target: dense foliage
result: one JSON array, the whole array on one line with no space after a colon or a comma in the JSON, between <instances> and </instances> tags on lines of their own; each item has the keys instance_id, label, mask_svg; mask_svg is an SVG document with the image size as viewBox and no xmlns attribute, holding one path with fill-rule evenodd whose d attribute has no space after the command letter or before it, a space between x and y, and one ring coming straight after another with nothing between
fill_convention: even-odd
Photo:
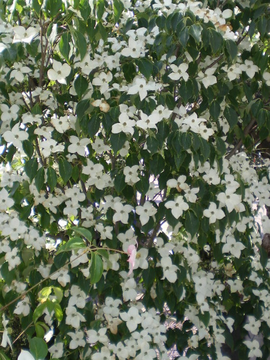
<instances>
[{"instance_id":1,"label":"dense foliage","mask_svg":"<svg viewBox=\"0 0 270 360\"><path fill-rule=\"evenodd\" d=\"M152 0L9 0L0 2L0 97L0 163L0 240L2 341L0 359L53 359L134 360L169 359L168 350L175 345L181 359L229 359L228 354L236 352L239 359L268 357L270 346L270 293L268 253L262 244L262 235L270 232L270 220L263 211L270 203L268 143L270 135L270 81L269 54L270 10L267 0L204 1ZM263 346L255 337L260 334Z\"/></svg>"}]
</instances>

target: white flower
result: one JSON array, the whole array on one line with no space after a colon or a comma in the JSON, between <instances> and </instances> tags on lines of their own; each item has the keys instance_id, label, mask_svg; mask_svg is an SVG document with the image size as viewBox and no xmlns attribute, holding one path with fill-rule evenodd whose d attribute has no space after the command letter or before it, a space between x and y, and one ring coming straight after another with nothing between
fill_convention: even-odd
<instances>
[{"instance_id":1,"label":"white flower","mask_svg":"<svg viewBox=\"0 0 270 360\"><path fill-rule=\"evenodd\" d=\"M177 266L172 264L172 261L170 257L168 256L164 257L162 257L161 261L161 265L163 269L163 278L161 279L167 278L168 281L172 283L173 283L177 280L177 276L176 272L177 272L178 268Z\"/></svg>"},{"instance_id":2,"label":"white flower","mask_svg":"<svg viewBox=\"0 0 270 360\"><path fill-rule=\"evenodd\" d=\"M0 212L2 211L6 211L6 210L14 205L14 200L10 198L9 199L9 195L6 189L4 187L0 192Z\"/></svg>"},{"instance_id":3,"label":"white flower","mask_svg":"<svg viewBox=\"0 0 270 360\"><path fill-rule=\"evenodd\" d=\"M47 74L49 79L53 81L57 81L61 84L66 84L66 77L68 77L70 73L71 69L71 68L68 64L64 63L64 64L55 60L53 62L53 69L48 70L48 72Z\"/></svg>"},{"instance_id":4,"label":"white flower","mask_svg":"<svg viewBox=\"0 0 270 360\"><path fill-rule=\"evenodd\" d=\"M105 328L100 328L98 331L94 330L88 330L86 331L87 337L87 342L91 344L93 344L97 342L102 342L100 343L106 344L109 342L108 338L106 334L107 330L107 328L103 327Z\"/></svg>"},{"instance_id":5,"label":"white flower","mask_svg":"<svg viewBox=\"0 0 270 360\"><path fill-rule=\"evenodd\" d=\"M4 138L6 142L11 143L16 147L20 149L22 148L22 141L28 139L28 133L20 128L20 124L18 123L16 124L15 124L11 130L12 131L6 131L3 135Z\"/></svg>"},{"instance_id":6,"label":"white flower","mask_svg":"<svg viewBox=\"0 0 270 360\"><path fill-rule=\"evenodd\" d=\"M122 132L126 133L130 133L132 136L134 132L135 121L129 118L128 114L124 113L121 113L119 117L119 122L115 124L113 124L112 129L112 133L116 134Z\"/></svg>"},{"instance_id":7,"label":"white flower","mask_svg":"<svg viewBox=\"0 0 270 360\"><path fill-rule=\"evenodd\" d=\"M132 307L126 312L120 313L120 317L125 321L128 328L130 332L136 331L138 324L140 324L142 320L138 310L136 307Z\"/></svg>"},{"instance_id":8,"label":"white flower","mask_svg":"<svg viewBox=\"0 0 270 360\"><path fill-rule=\"evenodd\" d=\"M86 343L86 341L84 339L84 334L83 332L79 330L74 333L70 332L67 333L72 339L69 344L69 348L71 349L75 349L79 346L84 347Z\"/></svg>"},{"instance_id":9,"label":"white flower","mask_svg":"<svg viewBox=\"0 0 270 360\"><path fill-rule=\"evenodd\" d=\"M24 350L21 350L21 351L20 355L19 355L17 360L35 360L35 359L32 354L28 351Z\"/></svg>"},{"instance_id":10,"label":"white flower","mask_svg":"<svg viewBox=\"0 0 270 360\"><path fill-rule=\"evenodd\" d=\"M101 352L97 352L91 356L91 359L94 360L113 360L115 357L112 355L111 354L110 350L106 347L102 347L101 350Z\"/></svg>"},{"instance_id":11,"label":"white flower","mask_svg":"<svg viewBox=\"0 0 270 360\"><path fill-rule=\"evenodd\" d=\"M237 242L232 236L228 236L226 239L226 243L223 247L222 249L222 253L230 253L234 256L238 258L240 258L241 252L245 247L241 242Z\"/></svg>"},{"instance_id":12,"label":"white flower","mask_svg":"<svg viewBox=\"0 0 270 360\"><path fill-rule=\"evenodd\" d=\"M128 224L128 220L129 214L133 209L134 208L130 205L123 205L123 204L119 202L114 205L115 214L113 216L113 222L115 223L118 221L120 221L125 224Z\"/></svg>"},{"instance_id":13,"label":"white flower","mask_svg":"<svg viewBox=\"0 0 270 360\"><path fill-rule=\"evenodd\" d=\"M246 72L249 77L249 78L253 78L256 72L260 71L259 70L258 66L253 63L253 61L249 60L245 60L245 63L239 66L241 70Z\"/></svg>"},{"instance_id":14,"label":"white flower","mask_svg":"<svg viewBox=\"0 0 270 360\"><path fill-rule=\"evenodd\" d=\"M15 32L14 37L13 43L20 42L30 43L37 34L38 34L39 30L38 28L30 27L27 29L26 29L22 26L16 26L13 28L14 34Z\"/></svg>"},{"instance_id":15,"label":"white flower","mask_svg":"<svg viewBox=\"0 0 270 360\"><path fill-rule=\"evenodd\" d=\"M130 37L128 43L128 47L124 47L126 48L122 49L121 54L126 57L138 58L142 56L144 56L144 44L142 41L138 40L137 41Z\"/></svg>"},{"instance_id":16,"label":"white flower","mask_svg":"<svg viewBox=\"0 0 270 360\"><path fill-rule=\"evenodd\" d=\"M230 193L227 189L226 192L220 193L218 194L217 199L218 200L221 202L222 206L226 206L229 212L233 211L241 202L241 195Z\"/></svg>"},{"instance_id":17,"label":"white flower","mask_svg":"<svg viewBox=\"0 0 270 360\"><path fill-rule=\"evenodd\" d=\"M262 351L260 350L260 346L259 342L255 339L251 341L247 340L243 342L249 349L250 350L248 356L249 357L262 357Z\"/></svg>"},{"instance_id":18,"label":"white flower","mask_svg":"<svg viewBox=\"0 0 270 360\"><path fill-rule=\"evenodd\" d=\"M270 86L270 73L266 71L263 73L263 78L265 81L267 86Z\"/></svg>"},{"instance_id":19,"label":"white flower","mask_svg":"<svg viewBox=\"0 0 270 360\"><path fill-rule=\"evenodd\" d=\"M183 196L179 195L175 200L176 201L167 201L169 202L165 203L165 207L171 209L171 211L174 217L177 219L182 216L183 212L189 208L189 206L184 200Z\"/></svg>"},{"instance_id":20,"label":"white flower","mask_svg":"<svg viewBox=\"0 0 270 360\"><path fill-rule=\"evenodd\" d=\"M11 270L18 266L21 262L21 260L19 256L17 256L18 252L18 250L15 246L10 252L6 253L5 258L5 259L8 263L8 267L10 271Z\"/></svg>"},{"instance_id":21,"label":"white flower","mask_svg":"<svg viewBox=\"0 0 270 360\"><path fill-rule=\"evenodd\" d=\"M261 324L261 320L257 320L254 316L248 316L248 322L244 327L247 331L254 335L258 335L260 328Z\"/></svg>"},{"instance_id":22,"label":"white flower","mask_svg":"<svg viewBox=\"0 0 270 360\"><path fill-rule=\"evenodd\" d=\"M148 223L150 216L154 216L157 212L157 209L148 201L146 201L143 206L137 206L136 209L136 213L139 215L141 224L144 225L147 223Z\"/></svg>"},{"instance_id":23,"label":"white flower","mask_svg":"<svg viewBox=\"0 0 270 360\"><path fill-rule=\"evenodd\" d=\"M30 301L28 297L26 296L19 302L18 302L14 311L14 313L19 315L22 314L25 316L27 316L30 312Z\"/></svg>"},{"instance_id":24,"label":"white flower","mask_svg":"<svg viewBox=\"0 0 270 360\"><path fill-rule=\"evenodd\" d=\"M217 78L213 75L216 69L214 68L209 68L203 73L201 70L198 74L198 76L197 80L201 82L202 82L205 87L206 88L217 83Z\"/></svg>"},{"instance_id":25,"label":"white flower","mask_svg":"<svg viewBox=\"0 0 270 360\"><path fill-rule=\"evenodd\" d=\"M63 343L59 343L61 342L57 343L56 343L53 345L48 349L51 354L53 358L61 358L63 355L64 350L63 345Z\"/></svg>"},{"instance_id":26,"label":"white flower","mask_svg":"<svg viewBox=\"0 0 270 360\"><path fill-rule=\"evenodd\" d=\"M82 156L85 156L86 154L86 146L90 143L90 139L86 138L79 139L77 136L71 135L69 138L69 139L71 143L68 147L68 151L71 153L77 153Z\"/></svg>"},{"instance_id":27,"label":"white flower","mask_svg":"<svg viewBox=\"0 0 270 360\"><path fill-rule=\"evenodd\" d=\"M217 219L219 220L225 217L225 213L220 209L217 209L217 207L215 203L214 202L210 202L210 204L209 208L204 210L203 213L204 216L209 218L209 223L215 223Z\"/></svg>"},{"instance_id":28,"label":"white flower","mask_svg":"<svg viewBox=\"0 0 270 360\"><path fill-rule=\"evenodd\" d=\"M106 72L108 73L102 72L98 74L97 74L93 80L92 83L93 85L101 87L99 89L101 93L102 94L103 94L108 91L109 87L109 84L113 77L111 72Z\"/></svg>"},{"instance_id":29,"label":"white flower","mask_svg":"<svg viewBox=\"0 0 270 360\"><path fill-rule=\"evenodd\" d=\"M1 112L2 110L1 119L3 121L7 121L16 120L18 116L18 113L20 109L18 105L14 104L10 107L9 106L5 104L1 104L0 106Z\"/></svg>"},{"instance_id":30,"label":"white flower","mask_svg":"<svg viewBox=\"0 0 270 360\"><path fill-rule=\"evenodd\" d=\"M182 78L186 81L188 80L189 76L188 72L187 74L188 64L184 63L183 63L178 66L171 64L170 66L173 72L172 73L168 75L172 80L178 80L181 78Z\"/></svg>"}]
</instances>

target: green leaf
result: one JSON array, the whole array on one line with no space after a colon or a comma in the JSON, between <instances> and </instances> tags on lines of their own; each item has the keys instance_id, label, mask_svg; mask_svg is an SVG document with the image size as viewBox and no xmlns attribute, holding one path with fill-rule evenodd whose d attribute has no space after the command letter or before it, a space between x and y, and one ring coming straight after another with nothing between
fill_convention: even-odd
<instances>
[{"instance_id":1,"label":"green leaf","mask_svg":"<svg viewBox=\"0 0 270 360\"><path fill-rule=\"evenodd\" d=\"M136 61L136 62L138 66L139 70L143 76L144 75L148 80L151 77L153 69L153 64L150 60L146 59L140 59Z\"/></svg>"},{"instance_id":2,"label":"green leaf","mask_svg":"<svg viewBox=\"0 0 270 360\"><path fill-rule=\"evenodd\" d=\"M67 242L59 247L58 251L56 253L57 255L63 252L65 252L75 250L75 251L81 249L86 248L86 245L83 239L79 237L73 237Z\"/></svg>"},{"instance_id":3,"label":"green leaf","mask_svg":"<svg viewBox=\"0 0 270 360\"><path fill-rule=\"evenodd\" d=\"M185 102L187 103L189 100L193 95L193 84L191 80L190 79L186 82L182 81L179 91L179 93Z\"/></svg>"},{"instance_id":4,"label":"green leaf","mask_svg":"<svg viewBox=\"0 0 270 360\"><path fill-rule=\"evenodd\" d=\"M211 103L210 108L210 114L215 121L218 120L220 113L221 109L220 106L219 101L215 100Z\"/></svg>"},{"instance_id":5,"label":"green leaf","mask_svg":"<svg viewBox=\"0 0 270 360\"><path fill-rule=\"evenodd\" d=\"M182 146L182 147L184 150L188 150L191 146L191 135L187 132L183 133L180 133L180 142Z\"/></svg>"},{"instance_id":6,"label":"green leaf","mask_svg":"<svg viewBox=\"0 0 270 360\"><path fill-rule=\"evenodd\" d=\"M261 246L259 246L260 258L260 262L263 268L265 268L267 264L268 260L268 254L266 250Z\"/></svg>"},{"instance_id":7,"label":"green leaf","mask_svg":"<svg viewBox=\"0 0 270 360\"><path fill-rule=\"evenodd\" d=\"M186 48L189 38L189 31L187 27L184 28L179 32L177 34L180 44L185 48Z\"/></svg>"},{"instance_id":8,"label":"green leaf","mask_svg":"<svg viewBox=\"0 0 270 360\"><path fill-rule=\"evenodd\" d=\"M93 138L99 130L100 128L100 117L98 115L94 115L89 118L91 119L88 119L87 130L87 132L90 138Z\"/></svg>"},{"instance_id":9,"label":"green leaf","mask_svg":"<svg viewBox=\"0 0 270 360\"><path fill-rule=\"evenodd\" d=\"M122 173L120 174L119 174L115 177L114 182L114 187L118 194L120 194L125 187L126 186L125 177L123 173Z\"/></svg>"},{"instance_id":10,"label":"green leaf","mask_svg":"<svg viewBox=\"0 0 270 360\"><path fill-rule=\"evenodd\" d=\"M97 254L93 252L92 252L91 256L90 275L90 281L92 284L97 283L100 279L102 275L103 271L103 263L101 257Z\"/></svg>"},{"instance_id":11,"label":"green leaf","mask_svg":"<svg viewBox=\"0 0 270 360\"><path fill-rule=\"evenodd\" d=\"M221 34L215 30L211 28L209 30L208 28L209 34L210 45L214 54L218 52L222 47L223 43L223 38Z\"/></svg>"},{"instance_id":12,"label":"green leaf","mask_svg":"<svg viewBox=\"0 0 270 360\"><path fill-rule=\"evenodd\" d=\"M31 142L27 140L26 140L22 142L23 148L24 151L29 158L31 158L33 154L34 149L33 146L32 142Z\"/></svg>"},{"instance_id":13,"label":"green leaf","mask_svg":"<svg viewBox=\"0 0 270 360\"><path fill-rule=\"evenodd\" d=\"M43 288L39 293L39 295L38 299L40 302L44 302L45 299L46 301L49 297L52 291L52 287L47 287Z\"/></svg>"},{"instance_id":14,"label":"green leaf","mask_svg":"<svg viewBox=\"0 0 270 360\"><path fill-rule=\"evenodd\" d=\"M261 127L266 124L269 114L269 111L265 109L260 109L257 116L257 120L259 127Z\"/></svg>"},{"instance_id":15,"label":"green leaf","mask_svg":"<svg viewBox=\"0 0 270 360\"><path fill-rule=\"evenodd\" d=\"M187 232L191 234L191 238L195 237L194 236L197 232L199 228L199 220L195 213L194 212L190 210L185 213L185 227Z\"/></svg>"},{"instance_id":16,"label":"green leaf","mask_svg":"<svg viewBox=\"0 0 270 360\"><path fill-rule=\"evenodd\" d=\"M199 319L202 321L206 328L207 327L208 327L210 319L210 313L208 311L204 311L204 313L200 313L199 315Z\"/></svg>"},{"instance_id":17,"label":"green leaf","mask_svg":"<svg viewBox=\"0 0 270 360\"><path fill-rule=\"evenodd\" d=\"M27 176L29 177L30 181L31 183L32 181L36 175L38 168L38 163L36 158L32 158L25 163L24 170Z\"/></svg>"},{"instance_id":18,"label":"green leaf","mask_svg":"<svg viewBox=\"0 0 270 360\"><path fill-rule=\"evenodd\" d=\"M128 62L123 65L123 71L125 78L127 82L131 82L134 78L136 75L136 67L134 63L132 62Z\"/></svg>"},{"instance_id":19,"label":"green leaf","mask_svg":"<svg viewBox=\"0 0 270 360\"><path fill-rule=\"evenodd\" d=\"M66 185L67 182L70 178L72 174L72 165L65 159L61 158L59 161L59 171L60 175Z\"/></svg>"},{"instance_id":20,"label":"green leaf","mask_svg":"<svg viewBox=\"0 0 270 360\"><path fill-rule=\"evenodd\" d=\"M75 45L79 52L81 59L82 60L83 60L86 54L87 49L87 45L86 40L83 34L79 31L75 30L75 29L70 27L70 29Z\"/></svg>"},{"instance_id":21,"label":"green leaf","mask_svg":"<svg viewBox=\"0 0 270 360\"><path fill-rule=\"evenodd\" d=\"M237 56L238 52L238 48L236 43L232 40L227 40L225 44L226 44L226 48L230 57L231 61L233 61Z\"/></svg>"},{"instance_id":22,"label":"green leaf","mask_svg":"<svg viewBox=\"0 0 270 360\"><path fill-rule=\"evenodd\" d=\"M123 3L119 0L115 0L113 1L114 11L114 15L115 23L119 23L118 22L124 9L124 7Z\"/></svg>"},{"instance_id":23,"label":"green leaf","mask_svg":"<svg viewBox=\"0 0 270 360\"><path fill-rule=\"evenodd\" d=\"M7 285L9 285L13 282L12 281L16 279L16 274L15 269L11 270L9 270L9 266L7 262L5 262L1 267L1 274L3 278Z\"/></svg>"},{"instance_id":24,"label":"green leaf","mask_svg":"<svg viewBox=\"0 0 270 360\"><path fill-rule=\"evenodd\" d=\"M207 159L208 161L210 154L210 147L208 143L205 139L201 138L200 139L200 147L201 153L206 161Z\"/></svg>"},{"instance_id":25,"label":"green leaf","mask_svg":"<svg viewBox=\"0 0 270 360\"><path fill-rule=\"evenodd\" d=\"M101 20L105 10L105 7L104 0L98 0L96 3L97 12L97 16L99 21Z\"/></svg>"},{"instance_id":26,"label":"green leaf","mask_svg":"<svg viewBox=\"0 0 270 360\"><path fill-rule=\"evenodd\" d=\"M236 112L232 107L226 106L225 110L224 111L224 115L227 120L229 124L231 129L235 127L237 125L238 121L238 116Z\"/></svg>"},{"instance_id":27,"label":"green leaf","mask_svg":"<svg viewBox=\"0 0 270 360\"><path fill-rule=\"evenodd\" d=\"M197 43L200 43L201 42L201 38L202 28L200 25L194 24L192 25L191 25L189 29L189 33L194 39Z\"/></svg>"},{"instance_id":28,"label":"green leaf","mask_svg":"<svg viewBox=\"0 0 270 360\"><path fill-rule=\"evenodd\" d=\"M59 287L53 286L50 288L52 288L56 297L58 302L60 303L62 301L63 295L63 290Z\"/></svg>"},{"instance_id":29,"label":"green leaf","mask_svg":"<svg viewBox=\"0 0 270 360\"><path fill-rule=\"evenodd\" d=\"M76 79L74 83L75 90L78 96L80 97L85 93L88 88L88 81L81 75L79 75Z\"/></svg>"},{"instance_id":30,"label":"green leaf","mask_svg":"<svg viewBox=\"0 0 270 360\"><path fill-rule=\"evenodd\" d=\"M45 6L45 10L46 10L51 18L55 17L61 9L62 7L62 0L46 0Z\"/></svg>"},{"instance_id":31,"label":"green leaf","mask_svg":"<svg viewBox=\"0 0 270 360\"><path fill-rule=\"evenodd\" d=\"M44 172L44 168L42 166L38 171L35 177L35 185L37 189L38 192L40 192L44 184L44 174L45 176Z\"/></svg>"},{"instance_id":32,"label":"green leaf","mask_svg":"<svg viewBox=\"0 0 270 360\"><path fill-rule=\"evenodd\" d=\"M39 15L41 7L43 0L39 1L41 0L32 0L32 6L34 10L37 14L38 15Z\"/></svg>"},{"instance_id":33,"label":"green leaf","mask_svg":"<svg viewBox=\"0 0 270 360\"><path fill-rule=\"evenodd\" d=\"M152 159L150 163L150 170L152 174L156 176L160 174L164 168L165 164L164 158L161 155L157 153L152 156Z\"/></svg>"},{"instance_id":34,"label":"green leaf","mask_svg":"<svg viewBox=\"0 0 270 360\"><path fill-rule=\"evenodd\" d=\"M79 102L76 107L76 113L78 117L79 121L80 120L84 117L83 116L88 114L91 107L90 101L91 100L87 99Z\"/></svg>"},{"instance_id":35,"label":"green leaf","mask_svg":"<svg viewBox=\"0 0 270 360\"><path fill-rule=\"evenodd\" d=\"M110 138L110 143L111 141L112 148L115 153L120 150L123 146L127 138L126 134L122 132L121 132L117 134L112 134Z\"/></svg>"},{"instance_id":36,"label":"green leaf","mask_svg":"<svg viewBox=\"0 0 270 360\"><path fill-rule=\"evenodd\" d=\"M220 155L221 156L225 155L226 151L226 144L218 135L216 138L216 142L217 150Z\"/></svg>"},{"instance_id":37,"label":"green leaf","mask_svg":"<svg viewBox=\"0 0 270 360\"><path fill-rule=\"evenodd\" d=\"M62 321L63 317L63 312L61 306L60 307L59 303L55 302L51 303L53 304L53 308L55 315L55 316L59 323Z\"/></svg>"},{"instance_id":38,"label":"green leaf","mask_svg":"<svg viewBox=\"0 0 270 360\"><path fill-rule=\"evenodd\" d=\"M71 227L71 231L72 230L77 234L83 237L89 241L90 243L92 240L92 234L88 229L80 227Z\"/></svg>"},{"instance_id":39,"label":"green leaf","mask_svg":"<svg viewBox=\"0 0 270 360\"><path fill-rule=\"evenodd\" d=\"M10 359L1 349L0 352L0 360L10 360Z\"/></svg>"},{"instance_id":40,"label":"green leaf","mask_svg":"<svg viewBox=\"0 0 270 360\"><path fill-rule=\"evenodd\" d=\"M57 175L55 170L51 167L50 166L47 170L47 181L50 188L51 193L54 189L57 183Z\"/></svg>"},{"instance_id":41,"label":"green leaf","mask_svg":"<svg viewBox=\"0 0 270 360\"><path fill-rule=\"evenodd\" d=\"M46 343L43 339L36 337L35 337L29 340L30 351L35 358L36 360L45 358L48 352L48 348Z\"/></svg>"}]
</instances>

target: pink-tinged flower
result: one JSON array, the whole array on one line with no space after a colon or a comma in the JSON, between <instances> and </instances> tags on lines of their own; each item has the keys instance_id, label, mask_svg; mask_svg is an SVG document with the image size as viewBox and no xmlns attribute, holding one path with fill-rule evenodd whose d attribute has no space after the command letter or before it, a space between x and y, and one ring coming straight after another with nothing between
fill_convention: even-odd
<instances>
[{"instance_id":1,"label":"pink-tinged flower","mask_svg":"<svg viewBox=\"0 0 270 360\"><path fill-rule=\"evenodd\" d=\"M133 271L135 265L136 253L136 249L135 245L129 245L127 250L128 256L129 254L129 259L127 260L129 263L129 271L128 275L131 275Z\"/></svg>"}]
</instances>

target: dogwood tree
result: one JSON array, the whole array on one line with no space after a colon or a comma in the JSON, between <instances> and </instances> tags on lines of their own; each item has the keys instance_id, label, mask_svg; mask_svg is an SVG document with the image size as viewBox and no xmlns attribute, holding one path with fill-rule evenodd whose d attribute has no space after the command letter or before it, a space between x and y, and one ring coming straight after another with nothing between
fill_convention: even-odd
<instances>
[{"instance_id":1,"label":"dogwood tree","mask_svg":"<svg viewBox=\"0 0 270 360\"><path fill-rule=\"evenodd\" d=\"M270 28L269 5L267 0L190 1L172 0L9 0L0 2L0 119L0 224L0 248L1 359L91 359L95 360L168 359L173 346L180 359L209 359L228 360L231 352L236 352L239 359L268 357L270 345L270 294L268 249L262 241L263 234L270 232L270 220L264 212L265 206L270 206L269 163L270 101L269 36Z\"/></svg>"}]
</instances>

